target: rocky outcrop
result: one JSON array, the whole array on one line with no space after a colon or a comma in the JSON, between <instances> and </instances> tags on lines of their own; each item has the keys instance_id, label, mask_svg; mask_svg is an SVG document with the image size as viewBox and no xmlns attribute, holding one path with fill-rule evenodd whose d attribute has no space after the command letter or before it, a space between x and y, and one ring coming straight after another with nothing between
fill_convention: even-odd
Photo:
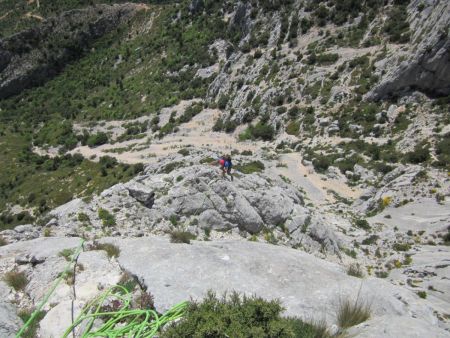
<instances>
[{"instance_id":1,"label":"rocky outcrop","mask_svg":"<svg viewBox=\"0 0 450 338\"><path fill-rule=\"evenodd\" d=\"M371 91L366 95L367 99L372 99L377 100L388 97L394 97L399 95L417 90L432 96L445 96L450 95L450 33L449 29L450 21L450 3L447 1L441 1L427 2L426 7L422 13L418 13L417 9L420 3L425 4L426 2L416 0L411 3L409 7L409 11L411 18L411 27L414 33L408 59L391 68L379 84ZM388 65L397 63L393 60L399 56L395 54L387 62Z\"/></svg>"},{"instance_id":2,"label":"rocky outcrop","mask_svg":"<svg viewBox=\"0 0 450 338\"><path fill-rule=\"evenodd\" d=\"M0 99L19 93L24 89L42 84L59 73L64 68L66 64L79 58L88 50L94 41L133 17L142 6L133 4L111 5L100 5L84 9L68 11L57 17L48 19L42 24L28 30L19 33L0 41Z\"/></svg>"},{"instance_id":3,"label":"rocky outcrop","mask_svg":"<svg viewBox=\"0 0 450 338\"><path fill-rule=\"evenodd\" d=\"M138 201L142 203L145 207L150 208L153 206L154 202L155 194L152 190L145 186L136 182L136 184L131 184L127 186L128 191L131 197L135 198Z\"/></svg>"},{"instance_id":4,"label":"rocky outcrop","mask_svg":"<svg viewBox=\"0 0 450 338\"><path fill-rule=\"evenodd\" d=\"M104 223L99 214L100 209L106 210L113 216L115 225L107 229L116 236L140 237L152 233L165 233L179 229L187 230L199 237L213 230L220 232L230 232L244 236L269 236L275 241L292 246L300 244L312 252L326 251L332 253L339 253L339 241L323 217L316 217L313 210L306 206L301 192L278 177L269 177L262 173L248 174L236 173L233 181L221 178L217 169L207 165L196 165L178 168L166 173L167 168L183 164L176 158L168 158L161 162L147 167L145 174L126 183L113 186L87 202L80 199L76 199L51 211L48 216L47 227L51 229L52 234L73 236L83 232L85 236L102 236L105 230ZM31 227L32 232L23 232L29 228L3 231L1 235L10 242L38 237L40 233L36 227ZM192 161L197 162L201 160L194 157ZM26 263L31 257L23 257Z\"/></svg>"}]
</instances>

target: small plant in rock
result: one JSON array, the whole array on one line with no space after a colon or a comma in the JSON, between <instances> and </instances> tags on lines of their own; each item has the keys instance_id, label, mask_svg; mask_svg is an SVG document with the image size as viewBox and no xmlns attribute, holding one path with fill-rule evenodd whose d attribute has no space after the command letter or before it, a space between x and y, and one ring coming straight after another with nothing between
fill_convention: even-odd
<instances>
[{"instance_id":1,"label":"small plant in rock","mask_svg":"<svg viewBox=\"0 0 450 338\"><path fill-rule=\"evenodd\" d=\"M73 249L63 249L63 250L59 252L58 256L63 257L68 261L70 261L73 254L74 254L75 250Z\"/></svg>"},{"instance_id":2,"label":"small plant in rock","mask_svg":"<svg viewBox=\"0 0 450 338\"><path fill-rule=\"evenodd\" d=\"M355 221L355 225L359 228L366 230L370 230L371 228L367 220L363 219L359 219Z\"/></svg>"},{"instance_id":3,"label":"small plant in rock","mask_svg":"<svg viewBox=\"0 0 450 338\"><path fill-rule=\"evenodd\" d=\"M363 276L363 271L359 263L352 263L347 269L347 274L354 277L362 278Z\"/></svg>"},{"instance_id":4,"label":"small plant in rock","mask_svg":"<svg viewBox=\"0 0 450 338\"><path fill-rule=\"evenodd\" d=\"M90 219L88 215L84 213L80 212L79 214L78 212L78 216L77 218L79 222L83 223L90 222Z\"/></svg>"},{"instance_id":5,"label":"small plant in rock","mask_svg":"<svg viewBox=\"0 0 450 338\"><path fill-rule=\"evenodd\" d=\"M377 235L372 235L368 237L363 240L362 240L361 244L366 245L371 245L376 243L376 242L379 238L379 236Z\"/></svg>"},{"instance_id":6,"label":"small plant in rock","mask_svg":"<svg viewBox=\"0 0 450 338\"><path fill-rule=\"evenodd\" d=\"M426 291L418 291L417 294L420 298L425 299L427 298L427 294Z\"/></svg>"},{"instance_id":7,"label":"small plant in rock","mask_svg":"<svg viewBox=\"0 0 450 338\"><path fill-rule=\"evenodd\" d=\"M52 233L51 228L48 227L44 229L43 236L46 237L51 237L52 235Z\"/></svg>"},{"instance_id":8,"label":"small plant in rock","mask_svg":"<svg viewBox=\"0 0 450 338\"><path fill-rule=\"evenodd\" d=\"M339 327L343 329L346 329L359 324L369 319L371 314L371 310L370 305L366 302L360 299L358 294L357 298L354 302L349 299L341 299L338 306L337 313L337 319Z\"/></svg>"},{"instance_id":9,"label":"small plant in rock","mask_svg":"<svg viewBox=\"0 0 450 338\"><path fill-rule=\"evenodd\" d=\"M195 239L196 237L195 235L189 232L185 231L172 231L170 234L170 239L171 243L181 243L190 244L190 241Z\"/></svg>"},{"instance_id":10,"label":"small plant in rock","mask_svg":"<svg viewBox=\"0 0 450 338\"><path fill-rule=\"evenodd\" d=\"M177 215L173 214L169 217L169 220L173 226L177 226L179 218Z\"/></svg>"},{"instance_id":11,"label":"small plant in rock","mask_svg":"<svg viewBox=\"0 0 450 338\"><path fill-rule=\"evenodd\" d=\"M17 291L20 291L24 289L28 283L28 280L26 276L25 272L12 271L5 273L4 279L7 285L8 285Z\"/></svg>"},{"instance_id":12,"label":"small plant in rock","mask_svg":"<svg viewBox=\"0 0 450 338\"><path fill-rule=\"evenodd\" d=\"M45 317L46 313L45 311L39 311L39 312L35 317L34 321L32 321L21 337L26 338L32 338L37 337L37 331L39 327L39 322ZM31 309L23 309L18 312L18 317L21 318L24 323L28 321L33 313L35 311Z\"/></svg>"},{"instance_id":13,"label":"small plant in rock","mask_svg":"<svg viewBox=\"0 0 450 338\"><path fill-rule=\"evenodd\" d=\"M8 243L6 239L1 236L0 237L0 247L3 246L7 245Z\"/></svg>"},{"instance_id":14,"label":"small plant in rock","mask_svg":"<svg viewBox=\"0 0 450 338\"><path fill-rule=\"evenodd\" d=\"M119 257L120 253L120 249L116 246L112 244L108 243L94 243L92 250L102 250L106 252L109 258L115 257Z\"/></svg>"},{"instance_id":15,"label":"small plant in rock","mask_svg":"<svg viewBox=\"0 0 450 338\"><path fill-rule=\"evenodd\" d=\"M116 221L114 215L111 214L108 210L101 208L98 211L98 215L99 217L102 221L103 226L109 227L114 226L116 225Z\"/></svg>"},{"instance_id":16,"label":"small plant in rock","mask_svg":"<svg viewBox=\"0 0 450 338\"><path fill-rule=\"evenodd\" d=\"M401 252L408 251L412 248L411 247L410 244L406 243L394 243L393 248L394 250L399 251L403 251Z\"/></svg>"}]
</instances>

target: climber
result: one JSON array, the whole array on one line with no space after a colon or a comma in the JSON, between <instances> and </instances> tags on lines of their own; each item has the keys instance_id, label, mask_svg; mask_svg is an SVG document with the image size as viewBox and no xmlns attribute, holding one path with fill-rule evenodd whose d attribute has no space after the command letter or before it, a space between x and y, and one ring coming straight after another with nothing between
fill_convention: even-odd
<instances>
[{"instance_id":1,"label":"climber","mask_svg":"<svg viewBox=\"0 0 450 338\"><path fill-rule=\"evenodd\" d=\"M233 177L231 173L232 166L232 162L230 154L225 157L225 162L223 168L222 167L223 176L222 174L223 178L225 176L225 172L229 175L232 181L233 181Z\"/></svg>"},{"instance_id":2,"label":"climber","mask_svg":"<svg viewBox=\"0 0 450 338\"><path fill-rule=\"evenodd\" d=\"M232 181L233 179L233 175L232 177L231 171L232 165L231 156L227 155L223 155L218 158L217 159L217 160L210 163L212 165L219 164L222 172L222 177L225 177L226 172L231 178Z\"/></svg>"}]
</instances>

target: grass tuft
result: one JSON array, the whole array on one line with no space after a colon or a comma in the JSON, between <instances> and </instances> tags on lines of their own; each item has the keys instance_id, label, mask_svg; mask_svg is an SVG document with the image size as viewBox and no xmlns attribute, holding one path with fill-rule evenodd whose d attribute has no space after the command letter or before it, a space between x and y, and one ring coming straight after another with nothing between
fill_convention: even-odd
<instances>
[{"instance_id":1,"label":"grass tuft","mask_svg":"<svg viewBox=\"0 0 450 338\"><path fill-rule=\"evenodd\" d=\"M190 241L195 239L197 237L196 236L189 232L185 231L172 231L170 234L170 239L171 243L181 243L190 244Z\"/></svg>"},{"instance_id":2,"label":"grass tuft","mask_svg":"<svg viewBox=\"0 0 450 338\"><path fill-rule=\"evenodd\" d=\"M363 275L363 271L359 263L352 263L347 269L347 274L354 277L362 278L364 274Z\"/></svg>"},{"instance_id":3,"label":"grass tuft","mask_svg":"<svg viewBox=\"0 0 450 338\"><path fill-rule=\"evenodd\" d=\"M370 306L365 302L360 300L358 296L355 302L354 302L349 299L344 299L340 301L338 308L337 314L337 318L338 324L340 328L345 329L359 324L365 321L370 318L371 312Z\"/></svg>"},{"instance_id":4,"label":"grass tuft","mask_svg":"<svg viewBox=\"0 0 450 338\"><path fill-rule=\"evenodd\" d=\"M108 243L94 243L92 250L101 250L106 251L107 254L109 258L115 257L119 257L120 253L120 249L116 246L112 244Z\"/></svg>"},{"instance_id":5,"label":"grass tuft","mask_svg":"<svg viewBox=\"0 0 450 338\"><path fill-rule=\"evenodd\" d=\"M20 291L24 289L28 283L28 280L25 273L24 272L10 271L5 274L4 279L6 283L16 291Z\"/></svg>"}]
</instances>

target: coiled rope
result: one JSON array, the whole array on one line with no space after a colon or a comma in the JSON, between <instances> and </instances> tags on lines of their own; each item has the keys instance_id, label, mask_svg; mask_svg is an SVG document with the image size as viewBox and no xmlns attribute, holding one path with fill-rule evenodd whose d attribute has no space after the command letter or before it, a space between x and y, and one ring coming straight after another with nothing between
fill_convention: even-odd
<instances>
[{"instance_id":1,"label":"coiled rope","mask_svg":"<svg viewBox=\"0 0 450 338\"><path fill-rule=\"evenodd\" d=\"M63 338L66 338L76 327L80 326L82 333L76 334L82 338L99 337L107 337L111 338L122 337L129 337L150 338L155 336L162 327L170 322L181 318L184 315L188 302L181 302L173 307L160 317L156 311L149 309L134 309L131 307L132 295L126 288L120 285L116 285L108 289L85 307L72 325L64 333ZM99 321L95 321L100 318L100 325L95 326Z\"/></svg>"},{"instance_id":2,"label":"coiled rope","mask_svg":"<svg viewBox=\"0 0 450 338\"><path fill-rule=\"evenodd\" d=\"M176 305L160 316L156 311L149 309L133 309L131 305L132 299L132 295L124 286L116 285L108 289L86 305L82 311L65 332L62 338L65 338L79 326L79 331L76 335L83 338L98 337L104 337L115 338L119 337L140 338L150 338L155 336L162 327L171 322L181 318L185 313L188 303L182 302ZM16 338L20 338L34 321L57 288L60 283L72 269L77 260L79 255L83 249L84 241L83 239L64 270L55 281L50 289L27 321L22 327L16 335Z\"/></svg>"}]
</instances>

